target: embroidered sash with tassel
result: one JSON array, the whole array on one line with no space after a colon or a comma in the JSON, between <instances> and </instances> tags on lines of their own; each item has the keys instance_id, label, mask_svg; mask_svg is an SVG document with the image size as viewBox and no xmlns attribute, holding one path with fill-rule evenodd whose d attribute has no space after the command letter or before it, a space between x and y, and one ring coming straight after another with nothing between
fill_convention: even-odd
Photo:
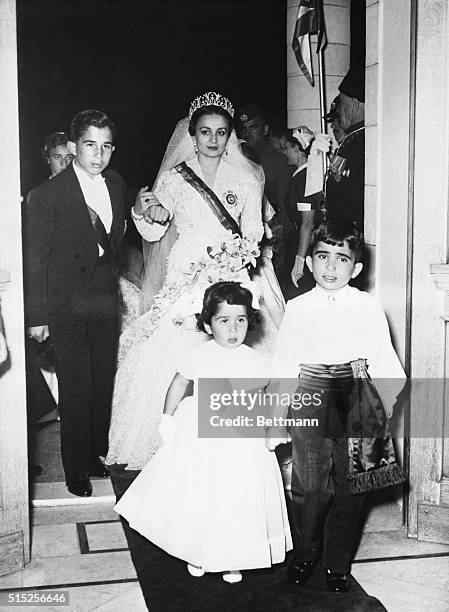
<instances>
[{"instance_id":1,"label":"embroidered sash with tassel","mask_svg":"<svg viewBox=\"0 0 449 612\"><path fill-rule=\"evenodd\" d=\"M359 359L348 363L332 365L318 364L301 364L298 390L313 392L319 391L325 404L313 416L319 416L323 422L322 433L317 435L334 438L347 437L349 462L346 475L352 494L359 494L377 490L403 483L405 478L395 458L395 454L385 411L379 395L367 371L366 359Z\"/></svg>"},{"instance_id":2,"label":"embroidered sash with tassel","mask_svg":"<svg viewBox=\"0 0 449 612\"><path fill-rule=\"evenodd\" d=\"M176 166L176 169L185 181L189 183L203 198L225 229L229 230L234 234L236 234L242 237L241 231L238 225L226 209L215 193L207 186L185 162L183 162Z\"/></svg>"},{"instance_id":3,"label":"embroidered sash with tassel","mask_svg":"<svg viewBox=\"0 0 449 612\"><path fill-rule=\"evenodd\" d=\"M394 447L388 425L388 420L380 396L367 371L366 359L359 359L351 362L355 381L352 407L348 416L348 439L349 465L347 474L352 494L363 493L401 484L405 481L404 473L396 462Z\"/></svg>"}]
</instances>

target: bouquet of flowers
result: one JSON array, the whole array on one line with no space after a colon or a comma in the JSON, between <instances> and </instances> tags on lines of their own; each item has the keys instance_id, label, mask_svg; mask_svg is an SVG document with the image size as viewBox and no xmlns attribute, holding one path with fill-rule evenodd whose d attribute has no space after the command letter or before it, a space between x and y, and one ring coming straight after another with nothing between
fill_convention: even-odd
<instances>
[{"instance_id":1,"label":"bouquet of flowers","mask_svg":"<svg viewBox=\"0 0 449 612\"><path fill-rule=\"evenodd\" d=\"M245 270L248 266L255 266L260 252L257 241L235 235L207 247L207 254L196 261L192 262L184 275L184 279L174 283L164 285L159 293L155 296L153 305L148 313L151 322L149 326L147 321L147 335L151 335L159 320L179 298L195 285L201 287L203 291L206 286L221 281L240 281L248 279ZM173 323L182 324L182 319L175 319ZM197 300L197 296L191 300L193 305Z\"/></svg>"},{"instance_id":2,"label":"bouquet of flowers","mask_svg":"<svg viewBox=\"0 0 449 612\"><path fill-rule=\"evenodd\" d=\"M184 325L188 317L201 309L202 297L208 285L221 281L228 281L245 282L247 286L249 279L246 268L256 265L260 251L257 241L235 235L230 235L224 239L207 247L205 255L189 264L184 272L180 274L176 282L165 283L154 299L154 302L149 311L135 321L134 325L129 326L120 338L118 362L122 361L131 347L138 342L147 339L157 330L160 320L176 302L179 302L179 313L173 313L172 324L177 325Z\"/></svg>"},{"instance_id":3,"label":"bouquet of flowers","mask_svg":"<svg viewBox=\"0 0 449 612\"><path fill-rule=\"evenodd\" d=\"M253 241L247 238L242 238L235 234L217 244L207 247L207 257L203 256L200 260L191 263L189 273L196 281L200 275L203 275L209 284L221 281L239 280L241 277L241 271L247 267L251 266L255 267L260 253L257 241Z\"/></svg>"}]
</instances>

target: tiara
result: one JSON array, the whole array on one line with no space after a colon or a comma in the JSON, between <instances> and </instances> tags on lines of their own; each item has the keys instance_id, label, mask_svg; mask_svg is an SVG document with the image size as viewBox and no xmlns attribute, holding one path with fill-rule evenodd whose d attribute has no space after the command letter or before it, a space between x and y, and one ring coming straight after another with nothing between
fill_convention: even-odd
<instances>
[{"instance_id":1,"label":"tiara","mask_svg":"<svg viewBox=\"0 0 449 612\"><path fill-rule=\"evenodd\" d=\"M193 100L190 106L189 113L189 120L195 111L202 107L211 105L221 107L228 112L231 117L234 117L234 109L231 103L227 98L222 95L215 92L206 92Z\"/></svg>"}]
</instances>

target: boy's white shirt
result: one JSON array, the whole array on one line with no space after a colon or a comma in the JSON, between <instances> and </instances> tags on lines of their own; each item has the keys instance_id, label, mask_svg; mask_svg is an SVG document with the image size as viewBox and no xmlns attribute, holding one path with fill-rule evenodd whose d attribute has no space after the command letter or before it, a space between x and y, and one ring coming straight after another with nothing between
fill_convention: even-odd
<instances>
[{"instance_id":1,"label":"boy's white shirt","mask_svg":"<svg viewBox=\"0 0 449 612\"><path fill-rule=\"evenodd\" d=\"M369 294L348 285L337 291L330 294L317 285L314 289L288 302L279 332L273 358L273 372L276 377L287 379L297 379L301 364L334 364L350 362L359 358L367 358L368 371L372 379L391 379L388 384L378 385L378 389L385 406L391 406L404 384L405 373L392 345L387 320L382 308L377 299ZM289 388L289 384L285 382L285 389Z\"/></svg>"},{"instance_id":2,"label":"boy's white shirt","mask_svg":"<svg viewBox=\"0 0 449 612\"><path fill-rule=\"evenodd\" d=\"M73 168L80 184L81 189L84 198L88 206L96 212L100 218L104 226L107 233L109 233L111 229L113 217L112 208L109 192L106 185L104 177L100 174L92 178L74 162ZM101 257L104 252L103 248L98 244L99 257Z\"/></svg>"}]
</instances>

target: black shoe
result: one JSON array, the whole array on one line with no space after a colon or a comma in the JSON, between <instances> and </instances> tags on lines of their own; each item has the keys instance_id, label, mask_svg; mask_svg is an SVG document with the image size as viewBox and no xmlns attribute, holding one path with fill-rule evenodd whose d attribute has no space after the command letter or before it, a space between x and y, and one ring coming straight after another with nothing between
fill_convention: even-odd
<instances>
[{"instance_id":1,"label":"black shoe","mask_svg":"<svg viewBox=\"0 0 449 612\"><path fill-rule=\"evenodd\" d=\"M92 476L96 477L105 478L109 476L109 471L102 461L97 457L92 463L90 468L89 471L89 475Z\"/></svg>"},{"instance_id":2,"label":"black shoe","mask_svg":"<svg viewBox=\"0 0 449 612\"><path fill-rule=\"evenodd\" d=\"M300 585L305 585L309 580L312 574L315 565L315 561L309 561L301 562L295 559L288 568L287 573L287 579L291 584Z\"/></svg>"},{"instance_id":3,"label":"black shoe","mask_svg":"<svg viewBox=\"0 0 449 612\"><path fill-rule=\"evenodd\" d=\"M326 569L326 573L328 589L328 591L346 593L349 589L349 579L348 575L336 572Z\"/></svg>"},{"instance_id":4,"label":"black shoe","mask_svg":"<svg viewBox=\"0 0 449 612\"><path fill-rule=\"evenodd\" d=\"M66 485L70 493L82 497L90 497L92 494L92 486L87 473L84 472L76 474L66 475Z\"/></svg>"}]
</instances>

